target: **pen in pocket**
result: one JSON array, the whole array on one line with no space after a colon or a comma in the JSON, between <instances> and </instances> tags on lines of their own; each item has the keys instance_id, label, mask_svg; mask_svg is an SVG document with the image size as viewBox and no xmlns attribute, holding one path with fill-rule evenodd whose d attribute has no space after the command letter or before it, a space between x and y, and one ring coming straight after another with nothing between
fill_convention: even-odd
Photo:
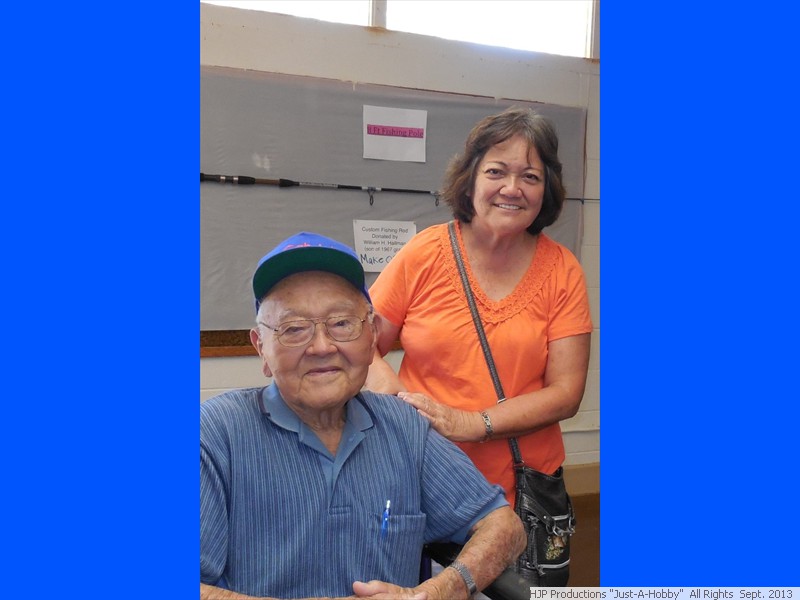
<instances>
[{"instance_id":1,"label":"pen in pocket","mask_svg":"<svg viewBox=\"0 0 800 600\"><path fill-rule=\"evenodd\" d=\"M391 501L387 499L385 508L383 514L380 534L381 538L385 538L387 534L388 530L390 514Z\"/></svg>"}]
</instances>

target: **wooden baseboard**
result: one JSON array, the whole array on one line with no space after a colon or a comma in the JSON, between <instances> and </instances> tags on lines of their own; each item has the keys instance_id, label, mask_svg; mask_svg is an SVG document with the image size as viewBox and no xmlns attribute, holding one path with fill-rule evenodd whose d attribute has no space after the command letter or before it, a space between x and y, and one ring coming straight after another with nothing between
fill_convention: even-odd
<instances>
[{"instance_id":1,"label":"wooden baseboard","mask_svg":"<svg viewBox=\"0 0 800 600\"><path fill-rule=\"evenodd\" d=\"M571 465L564 465L564 477L568 493L573 496L589 494L599 494L600 490L599 463L589 463L591 464Z\"/></svg>"}]
</instances>

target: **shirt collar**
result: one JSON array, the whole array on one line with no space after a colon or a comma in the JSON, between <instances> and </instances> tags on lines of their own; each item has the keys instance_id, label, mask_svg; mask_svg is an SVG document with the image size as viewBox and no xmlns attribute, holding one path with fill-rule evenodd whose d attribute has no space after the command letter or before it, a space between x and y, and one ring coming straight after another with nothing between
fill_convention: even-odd
<instances>
[{"instance_id":1,"label":"shirt collar","mask_svg":"<svg viewBox=\"0 0 800 600\"><path fill-rule=\"evenodd\" d=\"M300 433L301 429L308 429L298 416L286 403L282 397L276 384L273 382L262 390L259 406L261 412L277 425L287 430ZM348 426L352 425L355 430L365 431L373 426L373 422L369 412L364 405L364 398L359 394L346 403L346 422Z\"/></svg>"}]
</instances>

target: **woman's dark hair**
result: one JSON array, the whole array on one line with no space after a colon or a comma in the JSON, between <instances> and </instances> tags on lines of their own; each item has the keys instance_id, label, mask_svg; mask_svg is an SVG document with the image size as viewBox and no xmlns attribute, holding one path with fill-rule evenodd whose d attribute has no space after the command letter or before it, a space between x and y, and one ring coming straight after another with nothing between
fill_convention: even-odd
<instances>
[{"instance_id":1,"label":"woman's dark hair","mask_svg":"<svg viewBox=\"0 0 800 600\"><path fill-rule=\"evenodd\" d=\"M545 188L542 206L539 214L527 230L531 234L538 234L545 227L554 224L560 213L566 196L561 177L562 165L558 157L558 139L553 125L548 119L527 108L511 107L500 113L486 117L475 125L466 140L464 152L453 157L447 168L440 196L452 209L454 218L468 224L476 213L471 196L478 166L490 148L516 135L524 136L530 147L535 148L545 167Z\"/></svg>"}]
</instances>

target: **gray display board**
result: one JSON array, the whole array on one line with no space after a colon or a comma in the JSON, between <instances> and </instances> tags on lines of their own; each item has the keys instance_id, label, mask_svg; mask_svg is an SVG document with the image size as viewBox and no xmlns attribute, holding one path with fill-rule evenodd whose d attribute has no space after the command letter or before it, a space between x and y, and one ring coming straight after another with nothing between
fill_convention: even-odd
<instances>
[{"instance_id":1,"label":"gray display board","mask_svg":"<svg viewBox=\"0 0 800 600\"><path fill-rule=\"evenodd\" d=\"M530 106L553 121L558 131L567 197L581 198L584 176L586 109L528 102L459 95L214 67L201 67L201 128L200 173L371 187L438 191L446 166L453 155L461 151L469 130L483 117L513 105ZM386 192L374 192L372 205L367 191L303 187L285 187L205 182L200 184L201 330L230 330L251 328L254 316L250 278L259 259L280 241L299 231L314 231L354 246L353 219L413 221L418 231L453 218L445 203L437 205L433 195ZM363 105L427 111L426 163L363 159ZM579 256L582 228L582 203L567 200L561 218L545 232ZM378 274L370 273L367 280L371 283Z\"/></svg>"}]
</instances>

